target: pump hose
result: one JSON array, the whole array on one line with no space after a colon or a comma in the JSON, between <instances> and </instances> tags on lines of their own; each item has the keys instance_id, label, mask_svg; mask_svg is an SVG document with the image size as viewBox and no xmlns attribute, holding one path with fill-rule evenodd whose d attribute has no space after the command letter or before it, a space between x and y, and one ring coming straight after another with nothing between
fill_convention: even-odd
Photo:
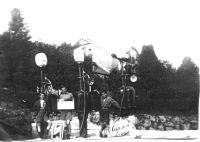
<instances>
[{"instance_id":1,"label":"pump hose","mask_svg":"<svg viewBox=\"0 0 200 142\"><path fill-rule=\"evenodd\" d=\"M88 120L85 120L86 118L86 91L85 87L86 89L85 84L85 80L83 75L83 84L84 98L84 110L83 119L81 124L80 131L81 132L83 128L84 122Z\"/></svg>"}]
</instances>

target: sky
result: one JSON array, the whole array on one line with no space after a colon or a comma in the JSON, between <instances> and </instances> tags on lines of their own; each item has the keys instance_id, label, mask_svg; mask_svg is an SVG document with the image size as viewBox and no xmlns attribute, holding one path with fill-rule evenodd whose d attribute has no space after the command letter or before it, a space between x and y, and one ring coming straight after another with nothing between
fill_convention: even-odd
<instances>
[{"instance_id":1,"label":"sky","mask_svg":"<svg viewBox=\"0 0 200 142\"><path fill-rule=\"evenodd\" d=\"M191 57L193 62L200 66L200 57L198 52L200 47L200 1L198 0L0 0L0 34L1 34L8 29L8 24L11 19L10 11L14 8L20 8L24 21L27 25L33 40L41 41L47 43L59 45L64 42L71 43L73 44L82 38L87 38L100 47L111 53L115 53L120 56L123 56L127 50L134 46L140 53L143 45L153 45L156 54L160 60L167 60L175 67L179 66L185 56Z\"/></svg>"}]
</instances>

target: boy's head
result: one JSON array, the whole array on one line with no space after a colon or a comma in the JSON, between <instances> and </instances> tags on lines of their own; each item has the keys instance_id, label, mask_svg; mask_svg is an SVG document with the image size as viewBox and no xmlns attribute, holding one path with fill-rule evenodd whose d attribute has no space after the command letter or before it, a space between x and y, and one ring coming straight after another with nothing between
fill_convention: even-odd
<instances>
[{"instance_id":1,"label":"boy's head","mask_svg":"<svg viewBox=\"0 0 200 142\"><path fill-rule=\"evenodd\" d=\"M65 86L61 86L61 90L63 91L67 91L67 88Z\"/></svg>"},{"instance_id":2,"label":"boy's head","mask_svg":"<svg viewBox=\"0 0 200 142\"><path fill-rule=\"evenodd\" d=\"M42 93L40 93L40 99L42 99L42 101L45 97L46 96Z\"/></svg>"},{"instance_id":3,"label":"boy's head","mask_svg":"<svg viewBox=\"0 0 200 142\"><path fill-rule=\"evenodd\" d=\"M104 90L102 92L102 97L105 98L108 96L107 92L108 91Z\"/></svg>"}]
</instances>

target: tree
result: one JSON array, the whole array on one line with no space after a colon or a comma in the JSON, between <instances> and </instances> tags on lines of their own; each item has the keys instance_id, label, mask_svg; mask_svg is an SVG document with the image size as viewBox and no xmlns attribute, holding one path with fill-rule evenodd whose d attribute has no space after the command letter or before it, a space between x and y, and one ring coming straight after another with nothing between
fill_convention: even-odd
<instances>
[{"instance_id":1,"label":"tree","mask_svg":"<svg viewBox=\"0 0 200 142\"><path fill-rule=\"evenodd\" d=\"M192 111L196 111L198 110L198 106L199 88L199 69L196 64L192 61L190 57L185 57L182 62L182 63L178 69L177 72L177 83L178 85L176 98L177 98L180 100L184 100L183 105L182 103L183 108L181 108L186 110L184 111L188 111L188 110Z\"/></svg>"},{"instance_id":2,"label":"tree","mask_svg":"<svg viewBox=\"0 0 200 142\"><path fill-rule=\"evenodd\" d=\"M6 86L5 82L4 84L7 74L5 66L5 58L3 53L4 52L0 50L0 87L2 87L2 88ZM1 39L1 36L0 38ZM1 41L0 42L1 44Z\"/></svg>"},{"instance_id":3,"label":"tree","mask_svg":"<svg viewBox=\"0 0 200 142\"><path fill-rule=\"evenodd\" d=\"M162 64L163 74L162 82L163 86L163 95L164 93L166 97L164 98L169 99L173 99L175 96L177 83L176 82L176 69L172 67L172 65L167 61L162 61L161 64Z\"/></svg>"},{"instance_id":4,"label":"tree","mask_svg":"<svg viewBox=\"0 0 200 142\"><path fill-rule=\"evenodd\" d=\"M27 34L29 34L29 30L27 28L26 24L23 23L24 18L21 15L21 13L19 9L16 8L12 10L11 13L12 18L10 23L9 24L9 32L10 32L13 39L17 40L17 39L19 40L26 41L30 40L31 37Z\"/></svg>"},{"instance_id":5,"label":"tree","mask_svg":"<svg viewBox=\"0 0 200 142\"><path fill-rule=\"evenodd\" d=\"M61 51L60 50L60 54L62 54L62 56L65 56L65 63L66 65L64 70L65 72L64 71L65 79L65 83L67 83L67 86L73 90L73 91L78 90L76 89L80 87L79 86L78 69L78 65L75 61L74 59L73 52L75 48L75 47L70 44L67 44L65 43L61 45L60 48L65 48L65 52L66 51L63 55Z\"/></svg>"},{"instance_id":6,"label":"tree","mask_svg":"<svg viewBox=\"0 0 200 142\"><path fill-rule=\"evenodd\" d=\"M161 79L162 82L159 87L160 87L162 91L161 93L161 97L163 101L162 101L164 109L167 111L172 111L173 113L176 109L176 107L175 105L177 102L176 98L175 100L177 86L176 77L176 69L172 67L172 65L167 61L160 61L162 65L162 69L163 75Z\"/></svg>"},{"instance_id":7,"label":"tree","mask_svg":"<svg viewBox=\"0 0 200 142\"><path fill-rule=\"evenodd\" d=\"M148 106L150 105L146 105L146 107L151 107L149 108L156 106L158 101L156 101L160 98L162 91L160 87L162 83L162 80L163 72L161 64L158 59L154 51L154 49L152 45L146 45L148 46L143 46L142 51L139 57L138 64L138 75L140 79L138 80L137 85L138 86L137 89L138 90L137 94L140 94L140 98L147 101L143 103L150 104L152 105Z\"/></svg>"},{"instance_id":8,"label":"tree","mask_svg":"<svg viewBox=\"0 0 200 142\"><path fill-rule=\"evenodd\" d=\"M1 47L0 47L4 55L6 63L6 68L8 76L7 80L12 87L13 88L14 88L16 83L13 81L15 81L16 73L17 73L24 58L26 57L28 50L29 41L31 37L28 35L29 31L23 21L24 20L19 9L16 8L11 11L11 22L9 23L9 27L8 31L4 32L2 36L0 41L1 43Z\"/></svg>"}]
</instances>

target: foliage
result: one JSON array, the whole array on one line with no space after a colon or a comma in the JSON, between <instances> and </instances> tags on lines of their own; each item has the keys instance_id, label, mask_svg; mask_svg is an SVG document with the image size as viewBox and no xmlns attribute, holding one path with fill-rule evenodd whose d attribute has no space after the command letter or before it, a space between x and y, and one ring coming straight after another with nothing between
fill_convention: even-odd
<instances>
[{"instance_id":1,"label":"foliage","mask_svg":"<svg viewBox=\"0 0 200 142\"><path fill-rule=\"evenodd\" d=\"M23 22L23 17L22 19L20 10L15 8L15 9L12 10L11 14L12 18L10 24L9 22L9 27L8 31L4 32L2 36L1 34L0 45L1 51L3 52L5 59L5 67L7 71L8 75L7 81L9 82L12 87L13 88L14 88L16 83L15 80L16 74L24 58L27 54L27 50L29 42L30 37L31 38L28 34L29 32L26 27L26 26Z\"/></svg>"},{"instance_id":2,"label":"foliage","mask_svg":"<svg viewBox=\"0 0 200 142\"><path fill-rule=\"evenodd\" d=\"M199 91L199 69L191 59L190 57L185 57L182 62L181 66L178 68L177 73L177 82L178 86L177 91L176 98L181 99L186 99L188 100L184 105L187 111L192 110L197 112L198 111L197 107L198 109Z\"/></svg>"},{"instance_id":3,"label":"foliage","mask_svg":"<svg viewBox=\"0 0 200 142\"><path fill-rule=\"evenodd\" d=\"M138 108L139 107L145 108L143 107L149 108L148 111L179 111L187 113L192 112L197 114L198 107L199 85L199 70L197 66L192 62L190 58L184 58L182 65L177 69L179 70L174 69L170 63L166 61L159 61L154 51L152 46L144 46L139 58L138 74L140 79L137 83L136 88L137 86L136 92L138 96L139 94L140 99Z\"/></svg>"},{"instance_id":4,"label":"foliage","mask_svg":"<svg viewBox=\"0 0 200 142\"><path fill-rule=\"evenodd\" d=\"M138 70L139 74L138 75L140 79L138 82L138 88L139 92L138 93L142 96L139 98L146 98L147 104L150 105L150 108L154 107L154 100L157 99L161 98L162 94L161 89L162 86L163 72L161 64L158 59L155 53L152 45L148 45L150 46L143 46L143 48L138 61Z\"/></svg>"}]
</instances>

